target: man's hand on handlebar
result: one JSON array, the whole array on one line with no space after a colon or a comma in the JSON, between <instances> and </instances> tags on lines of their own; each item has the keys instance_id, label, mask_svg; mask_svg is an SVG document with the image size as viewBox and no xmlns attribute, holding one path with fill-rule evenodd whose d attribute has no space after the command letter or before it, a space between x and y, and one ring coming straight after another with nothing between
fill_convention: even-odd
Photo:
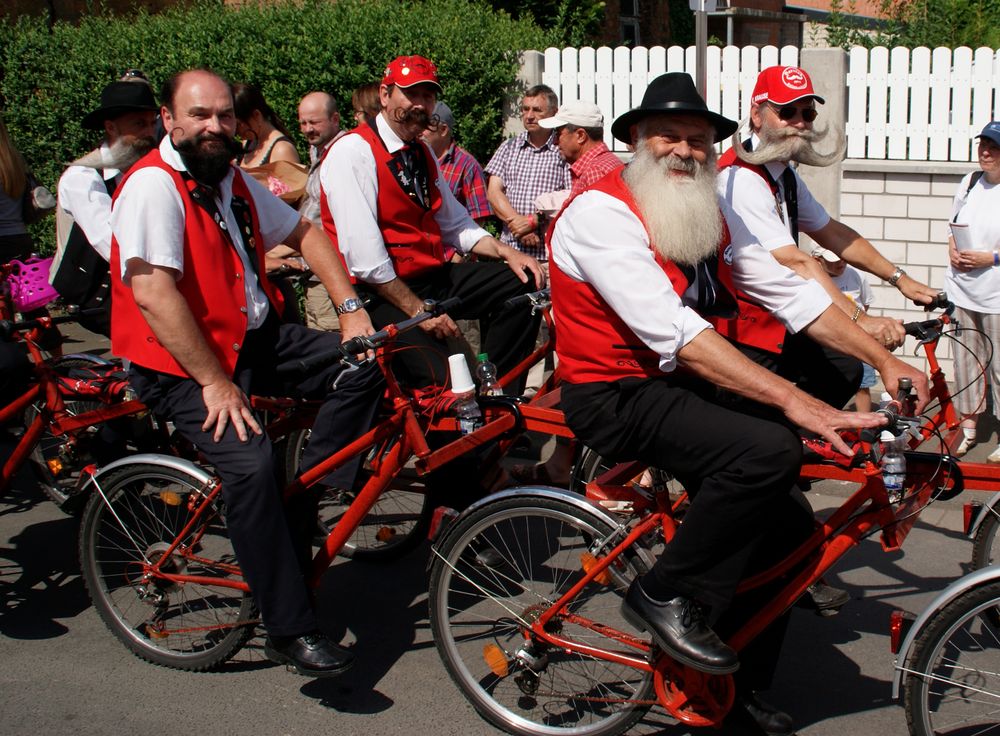
<instances>
[{"instance_id":1,"label":"man's hand on handlebar","mask_svg":"<svg viewBox=\"0 0 1000 736\"><path fill-rule=\"evenodd\" d=\"M926 374L922 371L890 355L888 360L881 366L877 367L886 390L891 396L896 396L900 378L910 378L916 394L915 413L919 414L929 401L929 384Z\"/></svg>"},{"instance_id":2,"label":"man's hand on handlebar","mask_svg":"<svg viewBox=\"0 0 1000 736\"><path fill-rule=\"evenodd\" d=\"M897 286L901 293L908 299L919 305L931 304L940 291L919 282L904 274L900 279Z\"/></svg>"},{"instance_id":3,"label":"man's hand on handlebar","mask_svg":"<svg viewBox=\"0 0 1000 736\"><path fill-rule=\"evenodd\" d=\"M456 338L461 336L461 332L454 320L448 314L441 314L441 315L424 321L420 323L419 327L430 334L439 339L444 339L450 337Z\"/></svg>"},{"instance_id":4,"label":"man's hand on handlebar","mask_svg":"<svg viewBox=\"0 0 1000 736\"><path fill-rule=\"evenodd\" d=\"M366 337L372 335L375 331L369 314L365 309L361 309L354 312L351 312L340 315L339 320L341 331L342 344L356 337ZM365 354L361 354L357 355L357 359L362 360L366 357L370 359L374 357L374 351L370 350Z\"/></svg>"},{"instance_id":5,"label":"man's hand on handlebar","mask_svg":"<svg viewBox=\"0 0 1000 736\"><path fill-rule=\"evenodd\" d=\"M902 345L905 338L905 332L901 320L885 317L879 317L862 314L858 320L858 325L888 350L893 350Z\"/></svg>"},{"instance_id":6,"label":"man's hand on handlebar","mask_svg":"<svg viewBox=\"0 0 1000 736\"><path fill-rule=\"evenodd\" d=\"M852 429L862 429L881 426L887 422L886 417L873 413L846 412L835 409L830 405L795 388L795 393L786 404L784 408L785 416L796 425L829 441L833 449L846 456L852 456L852 451L840 436L837 430Z\"/></svg>"}]
</instances>

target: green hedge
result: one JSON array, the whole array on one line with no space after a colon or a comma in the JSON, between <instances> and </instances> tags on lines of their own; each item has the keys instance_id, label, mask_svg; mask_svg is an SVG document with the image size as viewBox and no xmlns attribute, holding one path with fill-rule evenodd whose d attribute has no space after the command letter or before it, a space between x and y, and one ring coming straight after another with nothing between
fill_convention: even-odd
<instances>
[{"instance_id":1,"label":"green hedge","mask_svg":"<svg viewBox=\"0 0 1000 736\"><path fill-rule=\"evenodd\" d=\"M305 141L298 135L296 110L299 98L315 88L333 93L350 122L350 94L357 86L380 79L385 64L398 54L423 54L438 63L446 99L455 113L463 142L480 160L486 160L502 139L504 95L513 89L518 68L517 56L520 49L547 47L554 39L530 22L516 21L476 0L336 0L308 0L231 8L216 1L203 0L192 7L151 15L140 13L131 17L90 16L77 25L56 23L51 29L38 17L0 22L0 100L14 140L42 182L53 188L65 164L95 146L95 133L81 129L80 119L98 104L100 90L128 67L144 69L156 90L173 72L195 66L209 66L231 80L255 83L296 136L300 152L306 153ZM34 231L43 250L51 249L52 220Z\"/></svg>"}]
</instances>

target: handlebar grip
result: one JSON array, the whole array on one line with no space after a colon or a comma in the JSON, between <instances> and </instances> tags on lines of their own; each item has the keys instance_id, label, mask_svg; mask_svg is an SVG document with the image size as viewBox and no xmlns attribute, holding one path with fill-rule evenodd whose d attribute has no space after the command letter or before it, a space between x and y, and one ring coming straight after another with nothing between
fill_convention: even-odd
<instances>
[{"instance_id":1,"label":"handlebar grip","mask_svg":"<svg viewBox=\"0 0 1000 736\"><path fill-rule=\"evenodd\" d=\"M948 298L946 292L939 292L932 300L932 301L924 306L925 311L944 310L949 316L954 309L954 305Z\"/></svg>"},{"instance_id":2,"label":"handlebar grip","mask_svg":"<svg viewBox=\"0 0 1000 736\"><path fill-rule=\"evenodd\" d=\"M534 298L550 299L550 287L546 288L533 292L517 295L508 299L503 303L502 308L507 309L518 306L523 303L528 302L532 302Z\"/></svg>"}]
</instances>

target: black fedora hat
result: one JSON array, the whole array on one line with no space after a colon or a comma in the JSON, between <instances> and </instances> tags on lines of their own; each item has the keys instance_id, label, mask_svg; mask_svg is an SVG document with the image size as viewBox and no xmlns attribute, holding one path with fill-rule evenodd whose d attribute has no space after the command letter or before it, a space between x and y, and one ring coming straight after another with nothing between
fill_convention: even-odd
<instances>
[{"instance_id":1,"label":"black fedora hat","mask_svg":"<svg viewBox=\"0 0 1000 736\"><path fill-rule=\"evenodd\" d=\"M125 113L137 111L159 111L149 85L142 82L136 82L116 81L106 86L101 93L99 107L85 116L81 124L85 129L97 130L101 129L105 120L113 119Z\"/></svg>"},{"instance_id":2,"label":"black fedora hat","mask_svg":"<svg viewBox=\"0 0 1000 736\"><path fill-rule=\"evenodd\" d=\"M728 138L737 130L738 123L709 110L704 100L697 91L693 80L689 74L681 72L671 72L659 76L650 83L645 92L640 106L621 115L612 123L611 132L615 138L627 144L632 144L630 128L644 117L654 114L670 113L694 115L705 118L716 129L715 143Z\"/></svg>"}]
</instances>

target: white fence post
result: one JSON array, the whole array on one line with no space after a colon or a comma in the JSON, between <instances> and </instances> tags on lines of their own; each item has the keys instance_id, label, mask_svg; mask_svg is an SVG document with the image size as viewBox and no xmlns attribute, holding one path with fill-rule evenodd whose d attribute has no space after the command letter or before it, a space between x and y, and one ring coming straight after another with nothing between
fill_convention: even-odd
<instances>
[{"instance_id":1,"label":"white fence post","mask_svg":"<svg viewBox=\"0 0 1000 736\"><path fill-rule=\"evenodd\" d=\"M824 98L825 104L816 106L820 109L819 127L828 128L830 132L826 141L827 145L843 133L847 116L847 88L845 84L847 65L847 53L837 48L802 49L800 65L810 74L815 92ZM840 200L842 164L839 162L826 167L799 166L798 170L809 190L832 217L839 218L841 210ZM824 153L827 149L821 144L817 145Z\"/></svg>"}]
</instances>

